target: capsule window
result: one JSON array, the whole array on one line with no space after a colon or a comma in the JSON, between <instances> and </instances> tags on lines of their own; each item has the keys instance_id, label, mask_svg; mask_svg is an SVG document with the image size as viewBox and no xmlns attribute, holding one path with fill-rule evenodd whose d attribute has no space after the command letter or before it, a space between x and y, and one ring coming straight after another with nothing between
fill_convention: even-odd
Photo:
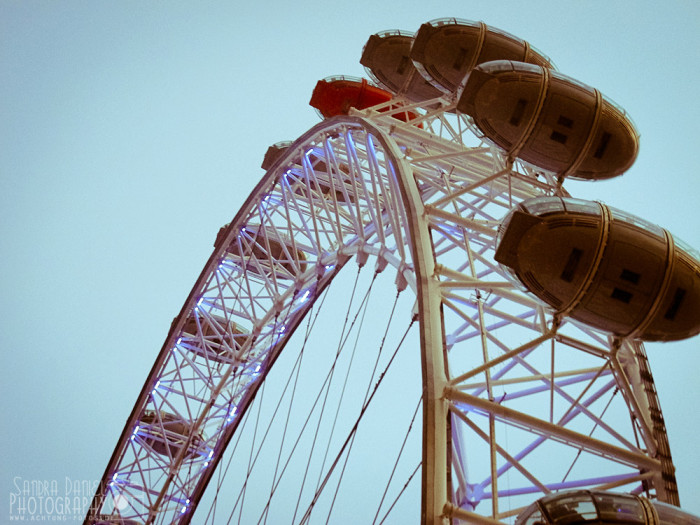
<instances>
[{"instance_id":1,"label":"capsule window","mask_svg":"<svg viewBox=\"0 0 700 525\"><path fill-rule=\"evenodd\" d=\"M568 138L568 136L555 130L553 130L550 136L551 139L562 144L565 144Z\"/></svg>"},{"instance_id":2,"label":"capsule window","mask_svg":"<svg viewBox=\"0 0 700 525\"><path fill-rule=\"evenodd\" d=\"M569 129L572 129L573 125L573 120L563 115L560 115L558 119L557 124L565 127Z\"/></svg>"},{"instance_id":3,"label":"capsule window","mask_svg":"<svg viewBox=\"0 0 700 525\"><path fill-rule=\"evenodd\" d=\"M583 251L577 248L573 248L571 251L564 269L561 274L560 278L566 282L572 282L577 268L583 254Z\"/></svg>"},{"instance_id":4,"label":"capsule window","mask_svg":"<svg viewBox=\"0 0 700 525\"><path fill-rule=\"evenodd\" d=\"M520 123L524 114L525 109L527 105L528 100L520 98L517 102L513 112L509 121L510 124L517 127Z\"/></svg>"},{"instance_id":5,"label":"capsule window","mask_svg":"<svg viewBox=\"0 0 700 525\"><path fill-rule=\"evenodd\" d=\"M468 50L464 48L460 48L459 52L457 56L457 57L452 65L453 69L460 71L463 66L466 60L468 54Z\"/></svg>"},{"instance_id":6,"label":"capsule window","mask_svg":"<svg viewBox=\"0 0 700 525\"><path fill-rule=\"evenodd\" d=\"M402 56L401 59L397 68L397 72L400 76L404 74L409 63L409 57L405 56Z\"/></svg>"},{"instance_id":7,"label":"capsule window","mask_svg":"<svg viewBox=\"0 0 700 525\"><path fill-rule=\"evenodd\" d=\"M627 269L623 269L620 275L620 278L633 284L638 284L640 279L640 274Z\"/></svg>"},{"instance_id":8,"label":"capsule window","mask_svg":"<svg viewBox=\"0 0 700 525\"><path fill-rule=\"evenodd\" d=\"M616 494L596 494L595 497L601 521L605 523L611 522L618 523L642 524L646 522L644 512L638 500L631 496Z\"/></svg>"},{"instance_id":9,"label":"capsule window","mask_svg":"<svg viewBox=\"0 0 700 525\"><path fill-rule=\"evenodd\" d=\"M546 504L546 509L550 516L552 523L563 524L576 524L596 520L597 516L596 508L589 494L573 494L568 496Z\"/></svg>"},{"instance_id":10,"label":"capsule window","mask_svg":"<svg viewBox=\"0 0 700 525\"><path fill-rule=\"evenodd\" d=\"M625 303L629 303L633 295L632 293L621 289L616 287L613 290L611 297Z\"/></svg>"},{"instance_id":11,"label":"capsule window","mask_svg":"<svg viewBox=\"0 0 700 525\"><path fill-rule=\"evenodd\" d=\"M607 148L612 135L608 132L604 132L601 137L601 139L595 152L594 153L594 157L598 159L602 158Z\"/></svg>"},{"instance_id":12,"label":"capsule window","mask_svg":"<svg viewBox=\"0 0 700 525\"><path fill-rule=\"evenodd\" d=\"M670 320L674 319L682 303L686 293L685 289L677 287L672 301L664 316L665 319Z\"/></svg>"}]
</instances>

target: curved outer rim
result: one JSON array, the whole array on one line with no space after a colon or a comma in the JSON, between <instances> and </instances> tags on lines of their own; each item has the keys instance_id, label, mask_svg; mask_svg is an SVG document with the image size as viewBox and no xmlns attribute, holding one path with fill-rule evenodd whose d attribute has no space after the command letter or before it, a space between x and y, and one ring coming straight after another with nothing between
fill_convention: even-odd
<instances>
[{"instance_id":1,"label":"curved outer rim","mask_svg":"<svg viewBox=\"0 0 700 525\"><path fill-rule=\"evenodd\" d=\"M445 364L442 353L443 330L438 296L435 292L434 262L428 229L421 199L409 164L400 158L400 153L396 145L379 127L360 117L336 117L319 123L293 142L288 151L293 152L297 146L322 133L344 124L359 126L376 138L383 147L393 167L408 221L408 230L405 237L411 247L418 294L423 371L425 392L423 436L423 486L429 488L423 491L423 522L429 523L442 514L444 503L448 500L446 483L447 451L446 447L447 417L446 402L439 397L446 383ZM160 370L185 322L198 299L199 293L220 259L220 251L217 247L209 258L170 330L163 346L143 386L108 464L90 509L98 508L107 491L112 472L129 440L154 383L158 380ZM250 194L228 227L229 231L242 226L249 208L263 198L278 176L277 170L284 165L290 155L284 154L277 159ZM189 523L228 441L235 432L237 425L229 425L223 444L212 459L212 465L198 483L189 501L189 511L178 523ZM89 513L84 523L89 523L91 518ZM332 278L325 281L324 287L329 284ZM250 400L256 395L252 391Z\"/></svg>"}]
</instances>

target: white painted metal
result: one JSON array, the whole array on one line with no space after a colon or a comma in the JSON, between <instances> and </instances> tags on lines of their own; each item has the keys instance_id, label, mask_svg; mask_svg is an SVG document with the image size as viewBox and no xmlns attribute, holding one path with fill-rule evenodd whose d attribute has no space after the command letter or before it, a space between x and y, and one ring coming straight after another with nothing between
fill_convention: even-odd
<instances>
[{"instance_id":1,"label":"white painted metal","mask_svg":"<svg viewBox=\"0 0 700 525\"><path fill-rule=\"evenodd\" d=\"M504 157L474 134L467 119L443 109L424 110L418 103L399 107L375 108L356 115L322 122L298 139L277 159L223 233L167 338L121 436L87 518L111 515L146 523L188 523L229 440L234 435L267 374L315 300L352 257L363 263L371 256L378 267L393 266L398 288L410 287L417 294L423 373L423 407L422 522L506 523L524 506L548 492L569 487L616 488L639 491L666 502L678 501L663 421L641 343L611 341L606 335L566 318L554 318L545 305L515 286L492 258L499 221L514 204L533 195L566 194L553 175ZM407 124L390 115L410 109L420 116ZM172 432L165 414L183 421L187 432ZM156 414L155 422L143 424L145 411Z\"/></svg>"}]
</instances>

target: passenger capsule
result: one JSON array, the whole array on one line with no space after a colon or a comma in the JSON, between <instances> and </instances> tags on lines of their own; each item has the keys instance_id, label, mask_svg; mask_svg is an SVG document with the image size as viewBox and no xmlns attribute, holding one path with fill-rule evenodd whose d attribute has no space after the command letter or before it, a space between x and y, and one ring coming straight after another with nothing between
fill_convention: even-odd
<instances>
[{"instance_id":1,"label":"passenger capsule","mask_svg":"<svg viewBox=\"0 0 700 525\"><path fill-rule=\"evenodd\" d=\"M309 104L318 110L321 115L325 118L349 114L351 107L360 110L391 101L393 97L390 92L368 83L366 79L349 79L345 77L336 77L318 81ZM413 111L395 112L394 117L405 122L413 119L417 116ZM397 109L389 107L383 110L392 109Z\"/></svg>"},{"instance_id":2,"label":"passenger capsule","mask_svg":"<svg viewBox=\"0 0 700 525\"><path fill-rule=\"evenodd\" d=\"M700 525L700 518L676 507L640 496L602 491L577 490L566 492L548 494L528 507L517 516L515 525L582 525L586 524L605 525Z\"/></svg>"},{"instance_id":3,"label":"passenger capsule","mask_svg":"<svg viewBox=\"0 0 700 525\"><path fill-rule=\"evenodd\" d=\"M671 236L667 231L639 218L599 203L559 197L539 197L522 202L507 215L499 229L495 259L511 270L513 274L527 289L562 315L568 315L591 326L619 336L652 341L667 341L687 338L700 333L700 255Z\"/></svg>"},{"instance_id":4,"label":"passenger capsule","mask_svg":"<svg viewBox=\"0 0 700 525\"><path fill-rule=\"evenodd\" d=\"M233 322L210 314L205 318L201 316L189 316L183 325L182 336L186 347L196 354L219 363L233 363L235 359L235 354L248 334Z\"/></svg>"},{"instance_id":5,"label":"passenger capsule","mask_svg":"<svg viewBox=\"0 0 700 525\"><path fill-rule=\"evenodd\" d=\"M482 64L471 72L458 101L457 109L471 116L484 135L505 150L507 154L558 174L586 180L604 179L620 175L630 167L637 157L639 138L634 126L625 112L595 89L559 73L543 67L524 63L498 60Z\"/></svg>"},{"instance_id":6,"label":"passenger capsule","mask_svg":"<svg viewBox=\"0 0 700 525\"><path fill-rule=\"evenodd\" d=\"M261 166L262 169L266 171L270 169L276 160L284 154L292 144L290 141L282 141L269 146L264 156Z\"/></svg>"},{"instance_id":7,"label":"passenger capsule","mask_svg":"<svg viewBox=\"0 0 700 525\"><path fill-rule=\"evenodd\" d=\"M322 195L330 198L333 193L330 180L332 175L328 170L328 166L322 155L317 154L313 149L305 154L313 171L315 177L314 190ZM266 153L261 167L267 171L279 157L282 156L291 145L291 142L280 142L269 147ZM355 202L352 186L349 177L343 177L346 181L347 200L345 194L341 188L342 183L334 179L333 184L335 199L339 202ZM308 188L301 184L297 184L294 190L295 194L303 196L309 196ZM296 173L301 180L304 180L304 168L301 164L297 164L290 170ZM337 170L346 175L349 174L349 168L347 164L343 163L337 163Z\"/></svg>"},{"instance_id":8,"label":"passenger capsule","mask_svg":"<svg viewBox=\"0 0 700 525\"><path fill-rule=\"evenodd\" d=\"M400 31L388 31L370 36L363 50L360 62L366 69L376 83L395 94L399 94L414 102L419 102L440 97L444 94L427 81L417 70L409 55L413 41L413 35Z\"/></svg>"},{"instance_id":9,"label":"passenger capsule","mask_svg":"<svg viewBox=\"0 0 700 525\"><path fill-rule=\"evenodd\" d=\"M260 225L247 225L238 237L232 241L226 249L227 253L236 260L240 260L245 267L246 271L260 275L268 274L274 269L277 278L288 279L306 270L307 265L305 253L299 248L295 249L291 240L279 240L278 233L270 229L264 230L266 234L262 235ZM219 230L215 243L215 247L219 245L226 236L228 224Z\"/></svg>"},{"instance_id":10,"label":"passenger capsule","mask_svg":"<svg viewBox=\"0 0 700 525\"><path fill-rule=\"evenodd\" d=\"M410 55L418 70L436 88L448 94L456 94L464 78L478 65L492 60L513 60L535 64L548 68L554 67L549 59L526 42L504 31L488 26L481 22L474 22L451 18L436 20L423 24L415 36Z\"/></svg>"},{"instance_id":11,"label":"passenger capsule","mask_svg":"<svg viewBox=\"0 0 700 525\"><path fill-rule=\"evenodd\" d=\"M146 411L140 420L139 433L144 441L156 452L164 456L173 457L177 456L186 444L188 448L185 456L191 458L198 454L207 456L207 451L204 445L204 439L202 433L191 436L192 425L178 416L165 412Z\"/></svg>"}]
</instances>

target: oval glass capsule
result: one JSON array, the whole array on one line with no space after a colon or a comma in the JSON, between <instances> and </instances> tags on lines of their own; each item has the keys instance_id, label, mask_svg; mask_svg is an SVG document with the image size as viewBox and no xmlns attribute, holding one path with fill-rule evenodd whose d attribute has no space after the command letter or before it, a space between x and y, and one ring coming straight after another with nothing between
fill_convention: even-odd
<instances>
[{"instance_id":1,"label":"oval glass capsule","mask_svg":"<svg viewBox=\"0 0 700 525\"><path fill-rule=\"evenodd\" d=\"M236 352L248 334L243 331L238 325L217 316L210 315L205 318L201 316L189 316L183 325L181 344L194 353L209 360L221 363L234 363L236 359Z\"/></svg>"},{"instance_id":2,"label":"oval glass capsule","mask_svg":"<svg viewBox=\"0 0 700 525\"><path fill-rule=\"evenodd\" d=\"M525 161L558 174L586 180L605 179L622 174L632 165L638 154L639 136L631 120L621 109L595 89L547 68L518 62L500 60L482 64L475 68L467 79L457 105L458 110L471 116L482 133L512 157L518 157Z\"/></svg>"},{"instance_id":3,"label":"oval glass capsule","mask_svg":"<svg viewBox=\"0 0 700 525\"><path fill-rule=\"evenodd\" d=\"M270 169L274 162L284 154L291 145L293 143L290 141L282 141L272 145L268 147L261 164L261 168L266 171Z\"/></svg>"},{"instance_id":4,"label":"oval glass capsule","mask_svg":"<svg viewBox=\"0 0 700 525\"><path fill-rule=\"evenodd\" d=\"M164 456L176 457L187 443L187 451L184 456L190 458L199 455L208 455L201 432L197 435L191 436L191 424L175 415L165 412L146 411L140 420L139 433L144 441L156 452Z\"/></svg>"},{"instance_id":5,"label":"oval glass capsule","mask_svg":"<svg viewBox=\"0 0 700 525\"><path fill-rule=\"evenodd\" d=\"M334 198L338 203L355 202L351 181L349 177L343 176L345 189L348 198L342 189L343 183L337 180L331 181L332 176L322 151L312 149L306 153L306 157L315 176L315 181L313 191L316 195L321 195L327 198ZM291 145L291 142L279 142L269 147L265 155L261 167L267 171L278 158L282 156ZM297 183L293 191L298 195L306 197L310 195L306 184ZM300 180L305 180L304 167L300 164L295 164L289 171L296 174ZM337 169L332 165L330 170L336 170L348 176L350 167L345 163L336 163Z\"/></svg>"},{"instance_id":6,"label":"oval glass capsule","mask_svg":"<svg viewBox=\"0 0 700 525\"><path fill-rule=\"evenodd\" d=\"M634 525L658 525L675 524L700 525L700 518L675 507L657 502L637 495L604 491L575 490L549 494L541 498L521 512L515 520L515 525L571 525L576 524L615 525L619 524ZM670 516L676 521L668 521Z\"/></svg>"},{"instance_id":7,"label":"oval glass capsule","mask_svg":"<svg viewBox=\"0 0 700 525\"><path fill-rule=\"evenodd\" d=\"M273 231L265 231L265 235L257 233L261 231L260 225L247 225L238 238L233 240L226 248L227 254L244 266L247 271L259 275L268 275L271 271L275 272L277 278L288 279L306 270L307 265L305 253L299 248L294 249L292 241L279 239L278 234ZM226 236L228 224L219 230L215 243L216 247Z\"/></svg>"},{"instance_id":8,"label":"oval glass capsule","mask_svg":"<svg viewBox=\"0 0 700 525\"><path fill-rule=\"evenodd\" d=\"M700 261L678 245L667 231L643 220L598 203L555 197L539 197L522 202L505 217L499 231L495 258L528 290L550 306L557 312L618 336L653 341L679 340L700 334Z\"/></svg>"},{"instance_id":9,"label":"oval glass capsule","mask_svg":"<svg viewBox=\"0 0 700 525\"><path fill-rule=\"evenodd\" d=\"M479 64L495 60L515 60L540 65L547 68L553 68L551 61L528 43L504 31L490 27L481 22L473 22L451 18L435 20L422 25L415 36L410 55L420 73L436 88L448 94L456 94L464 78Z\"/></svg>"},{"instance_id":10,"label":"oval glass capsule","mask_svg":"<svg viewBox=\"0 0 700 525\"><path fill-rule=\"evenodd\" d=\"M400 31L387 31L370 36L364 48L360 61L375 82L395 94L399 94L414 102L419 102L439 97L444 94L427 81L417 70L410 57L410 53L413 42L413 34Z\"/></svg>"}]
</instances>

